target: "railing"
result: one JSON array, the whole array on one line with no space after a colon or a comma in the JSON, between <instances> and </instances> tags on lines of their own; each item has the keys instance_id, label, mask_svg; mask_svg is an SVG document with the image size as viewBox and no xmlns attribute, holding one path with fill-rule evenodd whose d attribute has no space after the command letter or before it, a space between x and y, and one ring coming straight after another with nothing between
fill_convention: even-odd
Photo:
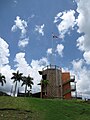
<instances>
[{"instance_id":1,"label":"railing","mask_svg":"<svg viewBox=\"0 0 90 120\"><path fill-rule=\"evenodd\" d=\"M67 94L71 92L71 89L66 90L63 94L63 95Z\"/></svg>"},{"instance_id":2,"label":"railing","mask_svg":"<svg viewBox=\"0 0 90 120\"><path fill-rule=\"evenodd\" d=\"M72 91L76 91L76 86L74 85L72 85L71 88L64 91L63 95L70 93Z\"/></svg>"},{"instance_id":3,"label":"railing","mask_svg":"<svg viewBox=\"0 0 90 120\"><path fill-rule=\"evenodd\" d=\"M51 64L46 66L41 70L52 69L56 69L60 70L62 69L58 66L54 65L52 65Z\"/></svg>"},{"instance_id":4,"label":"railing","mask_svg":"<svg viewBox=\"0 0 90 120\"><path fill-rule=\"evenodd\" d=\"M75 77L76 76L72 75L70 77L71 82L74 82L75 81Z\"/></svg>"},{"instance_id":5,"label":"railing","mask_svg":"<svg viewBox=\"0 0 90 120\"><path fill-rule=\"evenodd\" d=\"M61 85L66 85L68 83L72 81L70 80L68 80L62 83L64 84Z\"/></svg>"},{"instance_id":6,"label":"railing","mask_svg":"<svg viewBox=\"0 0 90 120\"><path fill-rule=\"evenodd\" d=\"M71 85L71 90L74 91L76 90L76 85Z\"/></svg>"},{"instance_id":7,"label":"railing","mask_svg":"<svg viewBox=\"0 0 90 120\"><path fill-rule=\"evenodd\" d=\"M63 85L66 85L68 83L76 81L74 80L76 79L72 79L68 80L64 82L63 81Z\"/></svg>"}]
</instances>

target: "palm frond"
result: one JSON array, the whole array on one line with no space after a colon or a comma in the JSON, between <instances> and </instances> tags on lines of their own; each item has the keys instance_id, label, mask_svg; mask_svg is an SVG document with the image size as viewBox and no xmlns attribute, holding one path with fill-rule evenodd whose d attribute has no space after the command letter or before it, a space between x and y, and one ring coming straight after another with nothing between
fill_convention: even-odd
<instances>
[{"instance_id":1,"label":"palm frond","mask_svg":"<svg viewBox=\"0 0 90 120\"><path fill-rule=\"evenodd\" d=\"M0 80L2 87L4 84L5 82L6 84L5 76L0 73Z\"/></svg>"}]
</instances>

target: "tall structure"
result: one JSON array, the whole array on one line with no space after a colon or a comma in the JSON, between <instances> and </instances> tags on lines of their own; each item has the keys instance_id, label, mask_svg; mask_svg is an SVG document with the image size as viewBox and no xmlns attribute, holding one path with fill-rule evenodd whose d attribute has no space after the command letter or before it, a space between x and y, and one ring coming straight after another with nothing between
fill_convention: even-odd
<instances>
[{"instance_id":1,"label":"tall structure","mask_svg":"<svg viewBox=\"0 0 90 120\"><path fill-rule=\"evenodd\" d=\"M39 74L42 75L41 86L41 98L46 98L44 97L51 98L58 98L71 99L71 93L72 91L76 91L76 87L77 86L73 85L73 89L72 90L71 83L71 82L75 82L75 76L70 76L70 73L68 72L62 72L61 68L59 68L59 67L55 65L56 66L52 65L49 65L42 69L42 71L39 71Z\"/></svg>"}]
</instances>

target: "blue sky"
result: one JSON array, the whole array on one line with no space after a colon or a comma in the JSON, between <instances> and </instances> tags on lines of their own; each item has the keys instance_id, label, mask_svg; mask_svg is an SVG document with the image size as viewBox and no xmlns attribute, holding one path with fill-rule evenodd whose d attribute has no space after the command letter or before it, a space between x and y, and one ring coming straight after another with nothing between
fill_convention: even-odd
<instances>
[{"instance_id":1,"label":"blue sky","mask_svg":"<svg viewBox=\"0 0 90 120\"><path fill-rule=\"evenodd\" d=\"M0 72L1 72L6 75L7 84L2 88L5 92L6 90L9 92L13 83L10 79L11 75L12 77L12 72L14 72L18 70L26 75L31 74L31 75L34 79L34 81L33 92L40 91L40 89L37 85L41 78L38 73L38 70L40 70L45 66L51 63L51 64L55 64L61 67L63 71L69 71L76 76L78 94L82 94L81 93L85 96L89 96L90 90L89 80L90 68L90 50L89 29L89 14L90 16L89 7L90 3L89 0L85 1L86 0L80 1L82 0L36 0L38 1L32 0L0 0L0 55ZM58 36L57 40L51 36L53 31L53 34ZM25 88L19 88L22 90ZM53 40L53 44L52 46L52 42ZM86 82L86 84L83 83ZM87 25L86 23L87 20Z\"/></svg>"}]
</instances>

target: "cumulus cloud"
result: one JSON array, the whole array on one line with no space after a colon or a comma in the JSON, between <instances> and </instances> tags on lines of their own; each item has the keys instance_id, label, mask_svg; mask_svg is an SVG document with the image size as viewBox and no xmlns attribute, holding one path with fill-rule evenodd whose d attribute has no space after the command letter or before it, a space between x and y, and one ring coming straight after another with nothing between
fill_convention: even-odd
<instances>
[{"instance_id":1,"label":"cumulus cloud","mask_svg":"<svg viewBox=\"0 0 90 120\"><path fill-rule=\"evenodd\" d=\"M42 68L43 68L49 64L47 58L44 57L39 60L32 60L31 64L32 72L32 76L34 79L34 85L32 91L32 92L36 92L40 91L40 86L39 86L36 84L40 83L42 77L39 75L38 71L42 70Z\"/></svg>"},{"instance_id":2,"label":"cumulus cloud","mask_svg":"<svg viewBox=\"0 0 90 120\"><path fill-rule=\"evenodd\" d=\"M77 91L78 93L82 93L83 97L84 97L88 96L90 99L89 93L90 95L90 79L89 81L90 75L90 71L85 65L85 61L82 59L78 60L74 60L72 63L73 67L73 70L70 72L76 75L75 78L76 76L77 86Z\"/></svg>"},{"instance_id":3,"label":"cumulus cloud","mask_svg":"<svg viewBox=\"0 0 90 120\"><path fill-rule=\"evenodd\" d=\"M9 63L9 58L8 58L10 55L9 50L9 46L7 42L2 38L0 36L0 71L4 76L5 74L6 80L6 84L4 84L3 88L1 85L0 88L1 89L6 92L9 93L10 93L12 83L11 79L10 79L13 71L10 66Z\"/></svg>"},{"instance_id":4,"label":"cumulus cloud","mask_svg":"<svg viewBox=\"0 0 90 120\"><path fill-rule=\"evenodd\" d=\"M54 20L54 24L55 22L57 27L61 38L64 38L66 33L70 30L74 30L73 29L76 23L75 16L75 11L74 10L71 10L67 11L61 12L57 14ZM59 25L58 23L59 21Z\"/></svg>"},{"instance_id":5,"label":"cumulus cloud","mask_svg":"<svg viewBox=\"0 0 90 120\"><path fill-rule=\"evenodd\" d=\"M14 20L15 24L12 26L11 30L12 32L16 32L18 28L20 31L21 31L19 40L18 45L18 46L23 48L27 46L29 42L29 37L27 35L27 27L28 27L27 23L29 23L27 21L23 20L18 16L17 15L15 22Z\"/></svg>"},{"instance_id":6,"label":"cumulus cloud","mask_svg":"<svg viewBox=\"0 0 90 120\"><path fill-rule=\"evenodd\" d=\"M17 68L14 71L11 67L8 63L9 63L9 61L8 57L10 56L9 52L9 48L8 48L9 46L5 40L1 38L0 39L0 63L1 67L0 65L0 71L4 76L5 74L6 80L6 84L2 87L1 85L0 90L2 90L10 94L11 93L11 89L13 85L13 89L14 91L14 87L13 80L11 80L12 74L12 73L17 71L18 70L24 74L22 75L28 76L30 73L31 77L35 78L34 79L33 83L34 81L34 83L33 87L32 92L39 92L40 90L40 86L36 85L40 82L41 78L41 77L38 72L39 70L43 70L41 69L48 64L48 62L47 58L43 57L39 60L32 60L30 66L27 62L25 58L25 53L21 52L16 54L14 61L15 61L15 66L13 66ZM18 88L19 86L20 90L24 91L24 87L22 88L20 87L21 83L20 81L20 86L18 83ZM25 40L28 41L28 40L29 39Z\"/></svg>"},{"instance_id":7,"label":"cumulus cloud","mask_svg":"<svg viewBox=\"0 0 90 120\"><path fill-rule=\"evenodd\" d=\"M79 50L84 51L85 50L84 41L85 41L84 36L82 36L78 38L77 41L77 46Z\"/></svg>"},{"instance_id":8,"label":"cumulus cloud","mask_svg":"<svg viewBox=\"0 0 90 120\"><path fill-rule=\"evenodd\" d=\"M52 48L48 48L46 52L47 52L47 55L52 54Z\"/></svg>"},{"instance_id":9,"label":"cumulus cloud","mask_svg":"<svg viewBox=\"0 0 90 120\"><path fill-rule=\"evenodd\" d=\"M43 68L43 67L48 65L49 63L47 59L48 58L43 57L42 59L38 60L32 60L31 65L32 66L34 67L32 68L38 68L39 66Z\"/></svg>"},{"instance_id":10,"label":"cumulus cloud","mask_svg":"<svg viewBox=\"0 0 90 120\"><path fill-rule=\"evenodd\" d=\"M82 59L78 60L73 60L72 62L73 68L76 72L78 70L79 72L82 68L84 63L84 60Z\"/></svg>"},{"instance_id":11,"label":"cumulus cloud","mask_svg":"<svg viewBox=\"0 0 90 120\"><path fill-rule=\"evenodd\" d=\"M1 67L1 71L0 72L4 75L5 75L6 80L6 84L3 85L5 86L0 86L0 89L9 94L11 93L11 88L13 84L13 81L11 80L12 74L14 71L15 70L11 69L10 65L6 64L8 65L5 65Z\"/></svg>"},{"instance_id":12,"label":"cumulus cloud","mask_svg":"<svg viewBox=\"0 0 90 120\"><path fill-rule=\"evenodd\" d=\"M24 38L26 39L19 40L18 45L19 47L23 47L27 46L29 42L29 38Z\"/></svg>"},{"instance_id":13,"label":"cumulus cloud","mask_svg":"<svg viewBox=\"0 0 90 120\"><path fill-rule=\"evenodd\" d=\"M44 25L39 26L41 25L36 25L35 27L35 31L36 31L43 36L44 36L44 26L46 25L42 24Z\"/></svg>"},{"instance_id":14,"label":"cumulus cloud","mask_svg":"<svg viewBox=\"0 0 90 120\"><path fill-rule=\"evenodd\" d=\"M77 87L79 91L81 91L84 95L86 94L90 99L89 93L90 95L90 80L89 82L90 74L90 68L89 70L90 64L90 38L89 40L90 36L90 18L89 20L90 12L90 1L88 0L76 0L77 6L77 8L78 16L76 20L76 25L77 23L78 28L77 32L83 36L80 36L77 40L77 46L80 51L81 51L83 55L83 59L76 61L72 62L73 66L73 71L76 75L77 79Z\"/></svg>"},{"instance_id":15,"label":"cumulus cloud","mask_svg":"<svg viewBox=\"0 0 90 120\"><path fill-rule=\"evenodd\" d=\"M54 20L54 23L56 23L60 20L60 16L61 17L63 13L61 12L59 12L56 16Z\"/></svg>"},{"instance_id":16,"label":"cumulus cloud","mask_svg":"<svg viewBox=\"0 0 90 120\"><path fill-rule=\"evenodd\" d=\"M79 14L77 20L78 32L80 33L84 33L84 35L82 35L82 36L78 38L77 43L77 45L79 49L84 51L85 52L90 51L90 42L89 37L90 39L90 32L89 34L90 28L90 18L89 20L90 12L90 6L89 8L90 4L90 1L88 0L87 1L85 0L81 1L81 0L77 2L77 11Z\"/></svg>"},{"instance_id":17,"label":"cumulus cloud","mask_svg":"<svg viewBox=\"0 0 90 120\"><path fill-rule=\"evenodd\" d=\"M19 52L21 53L17 53L15 58L16 66L15 64L16 70L18 70L23 73L24 73L25 77L26 76L29 74L32 75L30 76L34 78L34 82L33 80L34 84L33 87L32 92L36 92L40 91L40 86L36 85L40 82L41 78L41 77L38 72L39 70L43 70L41 69L48 64L48 62L47 58L43 57L42 59L38 60L32 60L30 65L28 64L25 58L25 53Z\"/></svg>"},{"instance_id":18,"label":"cumulus cloud","mask_svg":"<svg viewBox=\"0 0 90 120\"><path fill-rule=\"evenodd\" d=\"M56 50L57 53L62 57L63 57L63 52L64 46L62 44L58 44Z\"/></svg>"},{"instance_id":19,"label":"cumulus cloud","mask_svg":"<svg viewBox=\"0 0 90 120\"><path fill-rule=\"evenodd\" d=\"M10 56L9 50L8 46L9 48L9 46L4 39L0 37L0 66L2 66L9 63L9 61L8 57Z\"/></svg>"},{"instance_id":20,"label":"cumulus cloud","mask_svg":"<svg viewBox=\"0 0 90 120\"><path fill-rule=\"evenodd\" d=\"M21 52L16 54L15 60L14 60L16 62L16 65L15 66L17 69L16 70L19 70L24 73L24 75L28 75L28 71L30 71L29 66L27 63L25 59L25 53L23 53ZM28 69L29 69L29 70Z\"/></svg>"},{"instance_id":21,"label":"cumulus cloud","mask_svg":"<svg viewBox=\"0 0 90 120\"><path fill-rule=\"evenodd\" d=\"M83 56L86 61L87 64L90 64L90 51L85 51L87 52L84 52Z\"/></svg>"},{"instance_id":22,"label":"cumulus cloud","mask_svg":"<svg viewBox=\"0 0 90 120\"><path fill-rule=\"evenodd\" d=\"M15 25L12 26L11 31L15 32L18 28L19 29L21 30L21 38L25 37L27 30L26 31L27 26L27 22L24 20L23 20L18 16L17 15L15 22L14 20L15 24Z\"/></svg>"}]
</instances>

